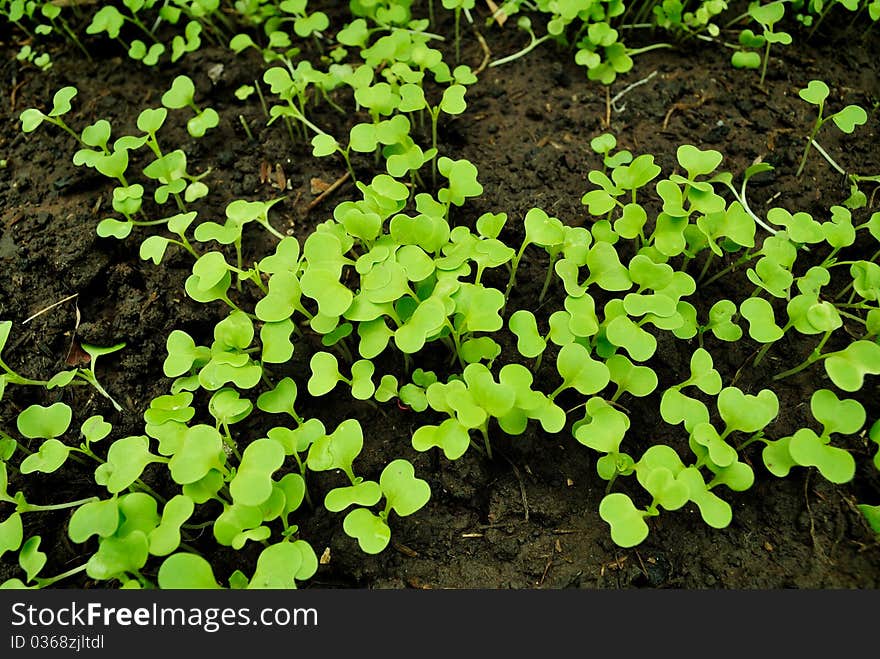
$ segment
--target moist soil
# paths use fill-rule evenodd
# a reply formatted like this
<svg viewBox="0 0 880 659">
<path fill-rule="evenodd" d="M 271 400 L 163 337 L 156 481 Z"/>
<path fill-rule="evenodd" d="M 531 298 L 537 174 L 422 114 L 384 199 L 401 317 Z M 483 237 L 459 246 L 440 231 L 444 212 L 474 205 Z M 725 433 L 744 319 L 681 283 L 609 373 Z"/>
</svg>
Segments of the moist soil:
<svg viewBox="0 0 880 659">
<path fill-rule="evenodd" d="M 114 425 L 113 437 L 143 434 L 143 413 L 152 398 L 169 392 L 170 380 L 162 372 L 166 336 L 182 328 L 200 344 L 210 343 L 213 325 L 227 313 L 221 303 L 197 304 L 183 293 L 192 259 L 172 249 L 159 266 L 138 257 L 141 229 L 122 241 L 97 237 L 95 227 L 110 205 L 108 179 L 70 161 L 76 146 L 71 137 L 49 125 L 24 136 L 17 118 L 24 107 L 46 108 L 57 88 L 72 84 L 80 90 L 67 121 L 78 130 L 102 116 L 112 123 L 115 137 L 132 130 L 139 110 L 155 106 L 175 76 L 184 72 L 196 82 L 198 103 L 217 109 L 222 123 L 199 141 L 188 137 L 180 122 L 169 121 L 159 138 L 186 151 L 191 172 L 206 172 L 211 193 L 200 208 L 200 218 L 222 219 L 225 205 L 234 198 L 265 200 L 286 196 L 269 215 L 276 229 L 303 239 L 343 200 L 357 198 L 350 179 L 316 205 L 318 191 L 347 171 L 339 158 L 314 158 L 309 147 L 266 119 L 255 96 L 241 103 L 232 92 L 262 75 L 261 56 L 208 45 L 177 62 L 148 69 L 127 58 L 114 43 L 90 39 L 91 60 L 61 42 L 55 45 L 52 68 L 45 73 L 15 60 L 24 35 L 12 30 L 0 43 L 0 157 L 8 162 L 0 172 L 0 317 L 15 322 L 2 358 L 22 375 L 44 378 L 83 361 L 79 343 L 127 346 L 99 360 L 97 377 L 124 409 L 119 413 L 90 386 L 53 390 L 10 386 L 0 406 L 0 428 L 14 434 L 14 415 L 32 403 L 68 402 L 79 421 L 99 413 Z M 457 461 L 411 449 L 413 429 L 439 419 L 392 402 L 378 405 L 355 401 L 342 386 L 314 401 L 305 392 L 309 356 L 321 343 L 307 333 L 290 363 L 277 371 L 299 381 L 299 414 L 321 418 L 328 428 L 353 417 L 364 427 L 365 447 L 356 464 L 359 474 L 372 478 L 394 457 L 407 457 L 431 487 L 431 501 L 414 515 L 392 521 L 392 544 L 378 556 L 365 555 L 342 529 L 342 517 L 318 506 L 295 513 L 300 532 L 323 561 L 305 588 L 470 588 L 511 589 L 616 588 L 761 589 L 876 588 L 880 583 L 880 544 L 855 505 L 880 503 L 880 474 L 871 463 L 876 446 L 861 434 L 837 440 L 856 457 L 857 476 L 845 485 L 833 485 L 813 470 L 795 469 L 784 479 L 767 472 L 755 445 L 743 453 L 755 469 L 756 482 L 747 492 L 721 494 L 733 507 L 733 522 L 724 530 L 707 527 L 693 505 L 650 519 L 650 536 L 633 550 L 617 547 L 597 512 L 607 484 L 596 475 L 596 455 L 565 431 L 550 435 L 534 424 L 516 438 L 492 431 L 493 459 L 474 449 Z M 814 149 L 800 178 L 793 176 L 816 112 L 796 95 L 814 77 L 829 84 L 831 111 L 853 102 L 871 110 L 880 99 L 878 35 L 847 39 L 847 23 L 829 20 L 813 40 L 795 26 L 795 45 L 773 48 L 763 88 L 757 72 L 732 69 L 727 48 L 697 40 L 637 56 L 634 68 L 607 88 L 588 80 L 569 52 L 549 43 L 504 66 L 484 67 L 467 94 L 467 112 L 440 122 L 441 153 L 475 163 L 485 194 L 452 211 L 456 224 L 471 224 L 485 210 L 509 214 L 502 238 L 514 247 L 522 241 L 521 217 L 536 206 L 574 226 L 592 222 L 580 198 L 591 187 L 586 174 L 602 165 L 588 142 L 603 131 L 615 134 L 620 149 L 653 154 L 666 175 L 676 169 L 676 148 L 685 143 L 725 154 L 720 168 L 738 177 L 757 159 L 776 167 L 749 182 L 749 204 L 761 216 L 773 205 L 823 218 L 850 193 L 846 183 Z M 775 383 L 770 377 L 807 357 L 816 338 L 790 334 L 771 349 L 759 369 L 751 366 L 759 345 L 747 339 L 732 344 L 705 337 L 723 380 L 752 394 L 769 385 L 780 399 L 780 414 L 767 431 L 773 438 L 810 424 L 809 397 L 814 389 L 831 385 L 820 365 Z M 870 112 L 869 122 L 849 137 L 828 125 L 817 139 L 846 171 L 880 173 L 877 112 Z M 645 398 L 621 397 L 632 422 L 625 446 L 636 457 L 653 443 L 666 442 L 687 456 L 687 436 L 659 419 L 657 392 Z M 26 535 L 39 534 L 50 561 L 44 574 L 58 574 L 82 562 L 96 547 L 71 543 L 65 533 L 69 511 L 28 515 Z M 475 68 L 526 46 L 526 36 L 511 24 L 486 26 L 484 12 L 475 12 L 476 28 L 462 31 L 462 61 Z M 29 501 L 49 504 L 98 494 L 89 465 L 67 465 L 61 474 L 11 482 L 10 492 L 24 487 Z M 527 251 L 507 310 L 557 308 L 565 294 L 556 282 L 538 305 L 548 256 L 532 247 Z M 208 528 L 187 537 L 188 544 L 208 555 L 221 582 L 237 568 L 250 573 L 260 546 L 252 542 L 239 552 L 217 546 Z M 685 380 L 696 340 L 678 340 L 658 331 L 659 347 L 651 362 L 663 387 Z M 688 297 L 702 318 L 718 298 L 743 299 L 753 287 L 740 270 Z M 359 117 L 335 112 L 324 103 L 310 117 L 330 133 L 343 134 Z M 877 378 L 870 376 L 856 397 L 866 407 L 868 424 L 880 414 Z M 342 481 L 339 474 L 319 474 L 309 482 L 314 502 Z M 245 258 L 264 255 L 273 241 L 256 232 L 244 242 Z M 644 46 L 667 36 L 637 29 L 625 36 L 629 46 Z M 113 588 L 80 575 L 57 583 L 60 588 Z M 551 390 L 557 381 L 549 354 L 535 380 Z M 0 580 L 19 575 L 13 552 L 0 563 Z M 418 363 L 443 371 L 446 357 L 427 350 Z M 353 162 L 360 178 L 370 180 L 375 164 L 367 158 Z M 571 389 L 557 399 L 568 410 L 585 402 Z M 855 212 L 862 223 L 880 202 L 868 187 L 869 207 Z M 256 421 L 236 431 L 256 439 L 265 428 Z M 641 498 L 639 487 L 621 478 L 614 487 Z M 504 289 L 505 273 L 488 273 L 485 282 Z M 515 348 L 508 335 L 501 359 L 517 360 Z M 400 370 L 396 355 L 380 366 Z M 702 257 L 689 265 L 696 276 Z"/>
</svg>

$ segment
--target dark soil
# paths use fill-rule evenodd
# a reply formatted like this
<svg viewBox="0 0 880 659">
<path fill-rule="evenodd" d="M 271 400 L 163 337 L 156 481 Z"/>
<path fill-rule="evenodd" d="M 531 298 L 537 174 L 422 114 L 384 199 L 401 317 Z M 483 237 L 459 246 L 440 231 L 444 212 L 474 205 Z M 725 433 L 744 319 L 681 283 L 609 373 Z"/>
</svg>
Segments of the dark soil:
<svg viewBox="0 0 880 659">
<path fill-rule="evenodd" d="M 25 107 L 45 108 L 55 90 L 68 83 L 80 89 L 69 122 L 79 129 L 102 116 L 112 123 L 115 137 L 133 129 L 139 110 L 156 105 L 176 74 L 186 73 L 196 80 L 198 101 L 219 111 L 222 124 L 200 141 L 190 139 L 179 124 L 160 133 L 186 151 L 191 171 L 208 171 L 209 194 L 199 216 L 220 218 L 231 198 L 271 200 L 280 193 L 260 170 L 282 168 L 290 186 L 270 217 L 275 227 L 303 239 L 342 201 L 358 194 L 350 181 L 310 212 L 312 178 L 334 182 L 346 172 L 339 158 L 317 159 L 278 124 L 267 126 L 258 101 L 238 102 L 232 91 L 262 75 L 262 60 L 208 45 L 178 62 L 149 70 L 127 58 L 115 44 L 94 41 L 94 60 L 59 43 L 48 73 L 15 61 L 23 35 L 13 29 L 0 44 L 0 158 L 8 160 L 0 173 L 0 318 L 15 322 L 2 358 L 25 376 L 48 377 L 76 361 L 76 342 L 109 345 L 125 341 L 126 349 L 100 359 L 97 376 L 126 410 L 119 414 L 89 386 L 55 391 L 10 386 L 0 406 L 0 429 L 13 434 L 15 414 L 32 403 L 68 402 L 79 420 L 101 413 L 114 424 L 113 437 L 143 434 L 143 413 L 153 397 L 167 393 L 170 382 L 161 372 L 167 334 L 179 327 L 204 344 L 226 308 L 195 303 L 183 293 L 192 259 L 172 249 L 160 266 L 138 259 L 139 231 L 123 241 L 96 237 L 95 227 L 110 205 L 108 180 L 70 162 L 75 146 L 70 136 L 49 126 L 25 137 L 16 118 Z M 551 436 L 534 424 L 519 438 L 493 432 L 494 460 L 472 450 L 454 463 L 433 452 L 417 454 L 409 444 L 413 429 L 434 419 L 389 403 L 378 407 L 352 400 L 343 388 L 310 402 L 304 387 L 313 337 L 278 374 L 293 374 L 300 384 L 302 415 L 320 417 L 329 429 L 345 418 L 358 418 L 365 430 L 365 448 L 357 462 L 358 472 L 374 478 L 393 457 L 408 457 L 434 493 L 428 505 L 409 518 L 394 520 L 392 545 L 378 556 L 368 556 L 343 532 L 341 516 L 318 507 L 297 517 L 301 537 L 327 559 L 304 588 L 690 588 L 694 589 L 873 588 L 880 586 L 880 546 L 855 504 L 880 504 L 880 475 L 870 462 L 876 447 L 862 435 L 839 439 L 859 464 L 855 480 L 837 487 L 812 470 L 798 469 L 782 480 L 765 471 L 758 448 L 746 450 L 757 480 L 748 492 L 723 494 L 735 511 L 729 528 L 710 529 L 693 506 L 652 519 L 649 538 L 634 550 L 616 547 L 597 511 L 607 484 L 596 476 L 595 453 L 577 443 L 568 431 Z M 813 42 L 797 31 L 794 46 L 774 48 L 763 90 L 756 72 L 732 69 L 728 50 L 700 41 L 646 53 L 608 89 L 589 81 L 570 53 L 547 43 L 516 62 L 484 69 L 467 94 L 468 111 L 441 125 L 441 153 L 474 162 L 486 192 L 454 213 L 456 223 L 469 223 L 485 211 L 509 213 L 503 238 L 512 246 L 523 238 L 519 220 L 535 205 L 575 226 L 590 222 L 580 197 L 590 188 L 586 174 L 602 164 L 588 142 L 606 130 L 617 136 L 619 148 L 653 155 L 666 174 L 674 171 L 676 148 L 686 143 L 723 152 L 722 169 L 738 176 L 758 158 L 776 166 L 750 183 L 750 204 L 761 214 L 773 205 L 823 218 L 849 195 L 847 185 L 814 150 L 800 179 L 793 176 L 815 113 L 796 93 L 815 77 L 831 87 L 830 110 L 852 102 L 871 110 L 880 99 L 880 36 L 833 40 L 846 26 L 829 21 Z M 773 347 L 761 368 L 751 367 L 758 343 L 705 340 L 725 381 L 752 393 L 770 385 L 780 398 L 780 414 L 767 433 L 779 437 L 810 423 L 809 398 L 815 388 L 830 385 L 820 365 L 775 384 L 770 376 L 801 361 L 816 343 L 798 334 Z M 880 173 L 880 117 L 872 111 L 868 123 L 849 137 L 827 126 L 818 140 L 847 172 Z M 666 442 L 687 454 L 687 436 L 658 417 L 659 396 L 620 399 L 632 421 L 626 449 L 636 457 L 652 443 Z M 87 553 L 66 538 L 67 513 L 31 515 L 26 534 L 41 534 L 53 575 L 80 563 Z M 75 468 L 58 477 L 28 478 L 27 497 L 40 504 L 97 495 L 90 468 Z M 695 343 L 658 335 L 660 345 L 651 363 L 664 386 L 684 380 Z M 508 309 L 533 309 L 546 270 L 546 254 L 529 249 Z M 189 543 L 208 552 L 221 581 L 237 568 L 250 572 L 259 547 L 251 543 L 241 552 L 216 547 L 207 530 Z M 753 288 L 740 271 L 689 297 L 702 316 L 717 298 L 743 299 Z M 482 10 L 474 14 L 493 60 L 525 46 L 525 36 L 512 27 L 485 27 Z M 354 120 L 323 105 L 312 118 L 327 130 L 341 135 Z M 877 377 L 869 376 L 858 395 L 870 422 L 880 416 Z M 469 28 L 463 32 L 462 60 L 478 68 L 485 53 Z M 342 482 L 335 474 L 319 474 L 312 483 L 314 501 Z M 0 562 L 0 582 L 18 573 L 13 552 Z M 246 255 L 261 255 L 270 244 L 259 235 L 245 245 Z M 68 579 L 58 587 L 108 587 L 107 583 Z M 651 44 L 652 34 L 634 30 L 627 45 Z M 551 359 L 536 379 L 555 388 Z M 554 284 L 543 306 L 559 305 L 564 292 Z M 584 403 L 572 390 L 559 398 L 565 409 Z M 870 207 L 855 212 L 861 222 L 879 207 L 869 188 Z M 76 293 L 76 297 L 28 321 L 31 316 Z M 354 162 L 368 181 L 371 162 Z M 238 116 L 248 121 L 256 141 L 247 137 Z M 623 492 L 639 489 L 621 481 Z"/>
</svg>

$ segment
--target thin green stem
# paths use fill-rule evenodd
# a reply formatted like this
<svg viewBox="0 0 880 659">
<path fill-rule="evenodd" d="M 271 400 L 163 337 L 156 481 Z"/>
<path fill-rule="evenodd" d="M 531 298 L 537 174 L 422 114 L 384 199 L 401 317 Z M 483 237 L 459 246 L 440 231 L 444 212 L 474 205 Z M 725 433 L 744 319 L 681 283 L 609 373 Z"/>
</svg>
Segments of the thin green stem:
<svg viewBox="0 0 880 659">
<path fill-rule="evenodd" d="M 760 87 L 763 88 L 767 67 L 768 66 L 771 43 L 768 39 L 766 45 L 765 51 L 763 59 L 762 68 L 759 84 Z"/>
<path fill-rule="evenodd" d="M 773 378 L 774 381 L 781 380 L 798 373 L 804 370 L 817 361 L 826 357 L 831 353 L 824 354 L 820 353 L 822 348 L 825 344 L 833 331 L 834 330 L 830 330 L 825 333 L 817 346 L 812 352 L 809 357 L 800 364 L 792 368 L 777 374 Z"/>
<path fill-rule="evenodd" d="M 509 297 L 511 291 L 515 284 L 517 270 L 525 250 L 529 244 L 528 238 L 525 238 L 522 243 L 511 264 L 511 269 L 510 274 L 504 295 L 505 301 L 505 305 Z"/>
<path fill-rule="evenodd" d="M 40 588 L 47 588 L 57 582 L 69 577 L 85 571 L 87 568 L 87 564 L 83 564 L 79 566 L 52 577 L 44 578 L 36 578 L 35 581 Z"/>
<path fill-rule="evenodd" d="M 796 178 L 800 177 L 806 162 L 810 149 L 817 134 L 823 123 L 822 117 L 821 106 L 820 111 L 811 133 L 808 139 L 798 168 L 795 174 Z"/>
<path fill-rule="evenodd" d="M 747 253 L 741 257 L 736 261 L 715 274 L 703 283 L 703 285 L 708 285 L 722 277 L 756 257 L 760 255 L 760 251 L 750 255 Z"/>
<path fill-rule="evenodd" d="M 708 269 L 714 258 L 715 252 L 710 250 L 707 256 L 703 266 L 699 275 L 697 279 L 698 282 L 702 282 L 708 271 Z"/>
<path fill-rule="evenodd" d="M 457 6 L 454 11 L 455 25 L 455 42 L 456 64 L 460 63 L 460 20 L 461 8 Z"/>
<path fill-rule="evenodd" d="M 549 33 L 536 39 L 532 33 L 530 44 L 521 50 L 492 62 L 487 67 L 493 67 L 500 66 L 520 58 L 532 51 L 535 48 L 542 43 L 550 39 L 551 35 Z"/>
<path fill-rule="evenodd" d="M 245 131 L 248 137 L 251 142 L 256 142 L 253 134 L 248 124 L 243 115 L 239 114 L 238 116 L 239 120 Z"/>
<path fill-rule="evenodd" d="M 665 43 L 657 43 L 641 48 L 635 49 L 631 49 L 627 50 L 627 55 L 631 57 L 636 56 L 648 52 L 659 49 L 668 48 L 674 48 L 673 44 Z"/>
<path fill-rule="evenodd" d="M 94 496 L 66 503 L 47 505 L 38 505 L 25 502 L 23 506 L 18 506 L 18 512 L 22 513 L 41 512 L 48 512 L 77 507 L 84 504 L 100 500 L 95 496 Z"/>
<path fill-rule="evenodd" d="M 487 457 L 491 460 L 493 456 L 492 455 L 491 443 L 490 442 L 488 430 L 488 419 L 479 429 L 482 435 L 484 440 L 484 444 Z"/>
<path fill-rule="evenodd" d="M 548 265 L 547 271 L 543 285 L 538 298 L 539 303 L 543 302 L 544 299 L 555 272 L 554 265 L 559 256 L 558 254 L 551 257 L 550 263 Z"/>
<path fill-rule="evenodd" d="M 68 126 L 62 119 L 55 117 L 48 117 L 44 118 L 51 123 L 63 129 L 64 130 L 76 139 L 77 142 L 81 143 L 81 139 L 79 135 Z"/>
</svg>

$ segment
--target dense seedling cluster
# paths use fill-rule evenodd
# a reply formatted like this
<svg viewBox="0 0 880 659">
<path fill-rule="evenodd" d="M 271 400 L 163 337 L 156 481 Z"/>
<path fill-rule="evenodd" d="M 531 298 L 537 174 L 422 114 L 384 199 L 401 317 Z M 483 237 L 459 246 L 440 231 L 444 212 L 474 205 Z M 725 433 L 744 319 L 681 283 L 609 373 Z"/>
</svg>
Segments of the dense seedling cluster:
<svg viewBox="0 0 880 659">
<path fill-rule="evenodd" d="M 89 123 L 73 106 L 77 88 L 63 86 L 45 106 L 20 112 L 21 131 L 61 129 L 74 140 L 72 160 L 109 178 L 113 214 L 96 222 L 98 236 L 126 241 L 136 227 L 148 229 L 138 255 L 158 266 L 172 247 L 192 260 L 184 294 L 196 302 L 226 309 L 207 342 L 177 328 L 167 336 L 163 371 L 170 388 L 142 410 L 143 432 L 122 437 L 102 415 L 81 419 L 66 402 L 28 406 L 0 434 L 0 554 L 17 555 L 21 573 L 2 587 L 41 589 L 83 571 L 92 580 L 128 588 L 293 588 L 315 575 L 319 558 L 296 522 L 301 508 L 323 506 L 366 554 L 385 551 L 395 529 L 432 499 L 431 487 L 409 460 L 398 456 L 373 474 L 363 470 L 361 456 L 375 438 L 353 417 L 328 427 L 300 397 L 346 396 L 377 407 L 393 401 L 417 415 L 409 442 L 416 453 L 434 452 L 451 463 L 473 450 L 493 460 L 496 443 L 527 434 L 567 435 L 595 456 L 596 474 L 606 489 L 598 512 L 617 546 L 636 547 L 650 534 L 652 518 L 691 505 L 709 527 L 724 528 L 733 521 L 732 499 L 765 472 L 781 478 L 798 468 L 814 468 L 831 483 L 848 483 L 856 473 L 847 438 L 860 434 L 880 445 L 880 420 L 870 419 L 858 398 L 880 373 L 880 213 L 868 214 L 857 184 L 874 178 L 849 174 L 854 193 L 819 216 L 774 206 L 762 218 L 748 206 L 747 182 L 774 167 L 760 162 L 737 176 L 721 168 L 724 154 L 685 143 L 676 150 L 674 171 L 663 171 L 653 155 L 619 150 L 611 133 L 595 136 L 590 146 L 603 160 L 579 195 L 588 221 L 577 225 L 538 206 L 515 218 L 502 208 L 474 215 L 469 206 L 484 193 L 476 165 L 443 149 L 442 118 L 465 114 L 468 88 L 480 73 L 460 62 L 460 43 L 475 2 L 444 0 L 418 20 L 409 1 L 351 2 L 347 22 L 338 24 L 304 0 L 235 2 L 236 22 L 211 2 L 127 2 L 78 16 L 88 33 L 121 41 L 129 56 L 150 67 L 167 55 L 176 62 L 207 38 L 260 54 L 266 67 L 239 99 L 259 91 L 267 124 L 278 122 L 316 158 L 340 157 L 358 190 L 304 236 L 286 235 L 272 225 L 278 201 L 231 200 L 222 219 L 202 217 L 211 173 L 192 174 L 186 152 L 167 139 L 162 127 L 175 122 L 198 141 L 224 118 L 199 101 L 193 81 L 184 74 L 136 117 L 136 133 L 114 137 L 105 118 Z M 620 41 L 619 20 L 654 21 L 676 42 L 696 37 L 714 40 L 726 3 L 710 0 L 689 11 L 683 3 L 563 2 L 504 2 L 497 9 L 530 35 L 527 48 L 488 65 L 499 66 L 550 40 L 571 49 L 591 80 L 607 84 L 630 69 L 636 52 Z M 798 334 L 813 342 L 811 352 L 771 376 L 775 383 L 808 369 L 825 374 L 833 387 L 810 392 L 811 422 L 796 429 L 779 423 L 779 399 L 771 386 L 749 394 L 716 369 L 716 358 L 730 343 L 748 343 L 757 367 L 783 339 Z M 760 69 L 763 85 L 771 46 L 792 41 L 778 25 L 789 2 L 752 3 L 742 18 L 760 27 L 742 29 L 733 66 Z M 83 564 L 47 577 L 40 536 L 27 532 L 30 514 L 70 508 L 67 538 L 85 547 Z M 0 359 L 0 398 L 8 386 L 55 388 L 88 384 L 118 410 L 122 407 L 99 382 L 98 357 L 126 348 L 83 345 L 89 363 L 42 380 L 21 376 Z M 29 502 L 20 485 L 32 473 L 55 474 L 74 461 L 92 472 L 95 495 L 76 501 Z M 849 134 L 867 121 L 867 112 L 854 104 L 827 115 L 828 86 L 814 79 L 799 94 L 817 109 L 797 175 L 827 120 Z M 259 548 L 252 569 L 217 575 L 211 557 L 191 544 L 203 532 L 233 552 Z M 26 18 L 76 37 L 60 10 L 49 4 L 14 2 L 0 4 L 9 19 L 26 27 Z M 675 445 L 656 442 L 626 408 L 632 398 L 656 402 L 656 416 L 681 437 Z M 658 366 L 658 340 L 692 345 L 688 376 L 673 382 Z M 704 316 L 694 303 L 697 289 L 732 275 L 749 282 L 737 299 L 713 299 Z M 522 260 L 538 255 L 548 265 L 536 301 L 517 295 Z M 359 117 L 345 136 L 322 129 L 317 104 Z M 455 45 L 444 55 L 435 28 L 441 8 L 452 13 Z M 274 245 L 270 252 L 244 259 L 255 231 Z M 870 523 L 880 528 L 878 505 L 859 506 Z M 16 327 L 6 319 L 0 325 L 0 351 Z M 314 481 L 336 479 L 320 501 Z M 828 8 L 800 6 L 802 22 Z M 318 64 L 302 55 L 312 46 L 322 54 Z M 546 25 L 540 37 L 532 27 L 539 16 Z"/>
</svg>

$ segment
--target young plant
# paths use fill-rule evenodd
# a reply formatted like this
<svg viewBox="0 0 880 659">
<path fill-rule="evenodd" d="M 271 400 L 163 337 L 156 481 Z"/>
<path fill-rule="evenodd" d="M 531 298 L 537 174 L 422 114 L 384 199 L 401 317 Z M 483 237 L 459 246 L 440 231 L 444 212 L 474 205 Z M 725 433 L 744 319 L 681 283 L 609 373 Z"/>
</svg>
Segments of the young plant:
<svg viewBox="0 0 880 659">
<path fill-rule="evenodd" d="M 162 105 L 169 109 L 176 109 L 189 108 L 196 114 L 187 121 L 187 130 L 192 137 L 197 138 L 203 137 L 207 131 L 219 125 L 219 116 L 215 109 L 209 108 L 202 109 L 194 102 L 195 86 L 192 80 L 187 75 L 178 75 L 172 83 L 171 88 L 164 92 L 161 98 Z"/>
<path fill-rule="evenodd" d="M 769 60 L 771 45 L 776 44 L 788 45 L 792 43 L 792 38 L 789 33 L 782 31 L 775 31 L 775 27 L 782 19 L 785 13 L 785 3 L 781 0 L 776 0 L 763 5 L 759 0 L 755 0 L 748 5 L 747 15 L 761 26 L 761 34 L 756 34 L 750 29 L 745 29 L 740 33 L 739 40 L 740 45 L 747 49 L 764 47 L 763 56 L 751 50 L 738 50 L 732 55 L 731 62 L 734 67 L 755 69 L 761 67 L 759 86 L 763 87 Z"/>
<path fill-rule="evenodd" d="M 498 381 L 485 365 L 478 363 L 467 364 L 461 378 L 450 379 L 447 383 L 433 382 L 426 387 L 425 394 L 428 405 L 433 409 L 449 416 L 439 425 L 423 425 L 412 435 L 412 445 L 418 452 L 440 447 L 447 459 L 455 460 L 461 457 L 472 443 L 469 432 L 476 429 L 481 434 L 487 457 L 492 458 L 489 423 L 494 417 L 502 430 L 509 435 L 519 435 L 524 432 L 530 419 L 538 420 L 545 431 L 553 433 L 561 431 L 565 424 L 565 412 L 553 402 L 553 398 L 533 389 L 533 377 L 527 368 L 518 364 L 507 364 L 498 372 Z"/>
<path fill-rule="evenodd" d="M 455 42 L 455 57 L 457 63 L 461 61 L 460 44 L 460 24 L 462 11 L 468 11 L 474 8 L 475 4 L 475 0 L 442 0 L 443 7 L 448 10 L 453 10 L 455 27 L 454 26 Z"/>
<path fill-rule="evenodd" d="M 365 480 L 352 488 L 337 488 L 327 493 L 324 506 L 332 512 L 338 512 L 353 504 L 361 506 L 371 506 L 385 499 L 385 506 L 376 514 L 367 507 L 356 507 L 345 515 L 343 527 L 346 534 L 356 539 L 361 550 L 368 554 L 380 554 L 388 545 L 391 538 L 390 516 L 392 511 L 401 517 L 412 515 L 426 505 L 431 496 L 430 485 L 424 480 L 416 477 L 412 464 L 404 459 L 396 459 L 385 466 L 377 483 Z"/>
<path fill-rule="evenodd" d="M 822 80 L 811 80 L 807 86 L 799 91 L 799 96 L 805 101 L 817 107 L 817 116 L 806 142 L 805 148 L 795 175 L 799 177 L 802 172 L 812 145 L 820 129 L 830 120 L 844 133 L 851 134 L 857 126 L 865 124 L 867 120 L 867 114 L 864 109 L 857 105 L 851 104 L 846 106 L 837 112 L 827 116 L 824 114 L 825 102 L 830 94 L 830 88 Z"/>
<path fill-rule="evenodd" d="M 52 108 L 47 114 L 35 108 L 28 108 L 22 111 L 19 116 L 23 133 L 31 133 L 43 123 L 49 123 L 60 128 L 72 136 L 79 142 L 80 137 L 61 117 L 71 110 L 71 100 L 77 95 L 78 91 L 74 86 L 67 86 L 60 89 L 54 94 Z"/>
<path fill-rule="evenodd" d="M 778 477 L 785 477 L 794 466 L 815 467 L 828 481 L 839 484 L 850 481 L 855 475 L 855 461 L 850 452 L 842 448 L 831 445 L 832 435 L 839 434 L 850 435 L 858 432 L 864 426 L 866 415 L 864 408 L 858 401 L 850 399 L 839 399 L 833 391 L 826 389 L 818 389 L 812 395 L 810 401 L 811 413 L 823 428 L 819 434 L 809 427 L 801 428 L 791 435 L 772 441 L 764 440 L 765 446 L 762 452 L 762 459 L 769 471 Z"/>
</svg>

